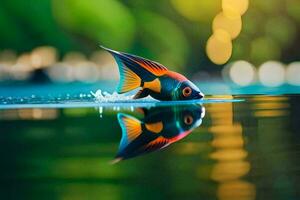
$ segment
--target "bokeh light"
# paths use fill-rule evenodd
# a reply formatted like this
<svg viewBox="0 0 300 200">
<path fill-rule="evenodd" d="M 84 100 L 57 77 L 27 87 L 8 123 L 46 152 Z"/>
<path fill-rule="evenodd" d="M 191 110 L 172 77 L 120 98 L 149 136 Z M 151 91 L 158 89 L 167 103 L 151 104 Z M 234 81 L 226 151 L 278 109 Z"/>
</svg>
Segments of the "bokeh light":
<svg viewBox="0 0 300 200">
<path fill-rule="evenodd" d="M 232 39 L 235 39 L 240 33 L 242 28 L 242 24 L 241 17 L 240 15 L 231 16 L 229 17 L 223 14 L 225 13 L 221 12 L 214 18 L 213 23 L 213 31 L 215 31 L 219 29 L 223 29 L 224 30 L 230 34 Z"/>
<path fill-rule="evenodd" d="M 248 0 L 222 0 L 222 6 L 223 12 L 221 12 L 214 18 L 212 26 L 213 31 L 213 35 L 208 39 L 206 46 L 206 52 L 210 60 L 214 63 L 220 65 L 225 64 L 230 58 L 232 54 L 232 40 L 236 38 L 240 34 L 242 27 L 242 21 L 241 16 L 245 13 L 248 8 L 248 4 L 249 4 Z M 230 35 L 229 41 L 223 42 L 225 41 L 219 42 L 214 35 Z"/>
<path fill-rule="evenodd" d="M 224 13 L 228 16 L 242 15 L 247 11 L 249 4 L 249 0 L 222 0 L 222 8 Z"/>
<path fill-rule="evenodd" d="M 209 22 L 211 19 L 215 14 L 221 7 L 220 2 L 218 1 L 209 1 L 189 0 L 184 0 L 186 1 L 180 0 L 171 0 L 171 2 L 176 10 L 183 16 L 190 20 L 194 21 Z"/>
<path fill-rule="evenodd" d="M 222 64 L 226 63 L 229 59 L 232 53 L 232 43 L 230 37 L 230 35 L 225 31 L 221 29 L 217 29 L 214 34 L 209 38 L 207 43 L 206 50 L 208 56 L 214 63 L 218 64 Z"/>
<path fill-rule="evenodd" d="M 252 83 L 255 79 L 255 68 L 253 65 L 246 61 L 237 61 L 232 64 L 229 70 L 229 74 L 232 81 L 236 84 L 242 86 L 246 86 Z"/>
<path fill-rule="evenodd" d="M 269 61 L 261 65 L 258 71 L 258 73 L 259 79 L 262 84 L 266 86 L 273 87 L 279 86 L 283 84 L 285 80 L 285 70 L 284 66 L 280 62 L 274 61 Z"/>
<path fill-rule="evenodd" d="M 31 65 L 35 68 L 39 68 L 53 65 L 57 60 L 57 52 L 55 48 L 48 46 L 43 46 L 41 47 L 35 48 L 32 52 L 30 56 L 31 61 Z"/>
<path fill-rule="evenodd" d="M 300 86 L 300 62 L 294 62 L 292 63 L 287 66 L 286 73 L 286 78 L 288 83 L 294 85 Z"/>
<path fill-rule="evenodd" d="M 188 0 L 171 0 L 164 4 L 158 6 L 163 9 L 155 9 L 156 3 L 130 2 L 126 3 L 116 0 L 107 1 L 103 0 L 95 0 L 84 2 L 77 0 L 51 0 L 46 4 L 43 0 L 35 5 L 41 9 L 37 11 L 37 17 L 29 15 L 35 10 L 33 6 L 29 5 L 27 10 L 18 9 L 27 5 L 20 0 L 18 2 L 6 2 L 1 9 L 8 11 L 0 13 L 0 21 L 6 29 L 0 32 L 2 40 L 0 44 L 0 81 L 23 81 L 34 82 L 41 75 L 45 81 L 69 81 L 92 82 L 103 80 L 119 80 L 118 67 L 111 55 L 100 49 L 99 44 L 106 46 L 113 49 L 142 56 L 163 64 L 170 69 L 184 74 L 192 79 L 204 81 L 208 81 L 216 78 L 220 79 L 220 71 L 222 70 L 223 78 L 239 86 L 247 86 L 255 82 L 260 83 L 258 72 L 258 66 L 270 60 L 277 60 L 281 62 L 294 62 L 299 60 L 297 49 L 299 11 L 300 5 L 298 0 L 264 0 L 224 0 L 210 1 Z M 292 63 L 285 70 L 285 83 L 298 86 L 297 67 Z M 222 68 L 217 68 L 214 64 L 223 65 L 230 62 Z M 23 23 L 35 26 L 28 26 L 23 31 Z M 223 84 L 224 89 L 229 90 L 230 86 Z M 10 15 L 14 17 L 14 21 L 9 20 Z M 165 8 L 170 10 L 164 13 Z M 281 80 L 283 75 L 278 75 Z M 112 12 L 118 13 L 112 16 Z M 19 25 L 18 20 L 23 21 Z"/>
</svg>

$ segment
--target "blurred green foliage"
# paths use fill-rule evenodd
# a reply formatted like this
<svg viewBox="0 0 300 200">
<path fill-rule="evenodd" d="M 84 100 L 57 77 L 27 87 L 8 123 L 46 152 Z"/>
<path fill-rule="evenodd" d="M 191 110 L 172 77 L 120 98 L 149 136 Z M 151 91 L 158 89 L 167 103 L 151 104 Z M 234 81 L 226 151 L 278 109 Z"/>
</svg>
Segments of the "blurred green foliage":
<svg viewBox="0 0 300 200">
<path fill-rule="evenodd" d="M 119 48 L 123 49 L 128 48 L 132 42 L 135 30 L 135 21 L 128 8 L 118 1 L 114 0 L 107 1 L 105 0 L 92 0 L 88 1 L 76 0 L 53 0 L 53 14 L 59 24 L 71 32 L 73 32 L 89 39 L 108 46 L 112 48 Z"/>
<path fill-rule="evenodd" d="M 92 0 L 88 1 L 78 0 L 1 0 L 0 5 L 0 50 L 11 49 L 19 53 L 29 51 L 38 46 L 49 45 L 56 47 L 62 55 L 70 51 L 80 51 L 87 54 L 99 49 L 99 44 L 115 49 L 129 52 L 153 59 L 178 70 L 184 70 L 188 72 L 194 72 L 200 69 L 207 70 L 220 70 L 208 60 L 205 54 L 205 44 L 212 31 L 211 26 L 213 18 L 221 9 L 221 0 L 204 1 L 184 0 L 142 1 L 134 0 Z M 232 60 L 244 59 L 258 65 L 265 61 L 272 59 L 279 59 L 288 62 L 300 59 L 300 54 L 295 52 L 296 44 L 299 40 L 300 4 L 298 0 L 252 0 L 248 10 L 243 17 L 243 28 L 239 37 L 234 41 Z"/>
</svg>

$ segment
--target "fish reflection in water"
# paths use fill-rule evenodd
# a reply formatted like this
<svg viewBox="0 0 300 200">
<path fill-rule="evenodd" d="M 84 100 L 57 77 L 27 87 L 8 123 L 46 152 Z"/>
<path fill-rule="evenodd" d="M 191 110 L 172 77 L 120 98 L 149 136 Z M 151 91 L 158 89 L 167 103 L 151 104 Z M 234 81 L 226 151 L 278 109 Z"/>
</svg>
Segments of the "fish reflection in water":
<svg viewBox="0 0 300 200">
<path fill-rule="evenodd" d="M 140 108 L 138 109 L 144 113 L 144 118 L 140 120 L 130 115 L 122 113 L 118 113 L 118 121 L 122 130 L 122 135 L 118 153 L 117 154 L 113 163 L 126 159 L 134 157 L 162 149 L 175 142 L 180 140 L 192 132 L 192 130 L 201 125 L 203 116 L 205 115 L 205 110 L 203 106 L 196 104 L 186 106 L 158 107 L 153 107 L 148 109 L 144 108 Z"/>
</svg>

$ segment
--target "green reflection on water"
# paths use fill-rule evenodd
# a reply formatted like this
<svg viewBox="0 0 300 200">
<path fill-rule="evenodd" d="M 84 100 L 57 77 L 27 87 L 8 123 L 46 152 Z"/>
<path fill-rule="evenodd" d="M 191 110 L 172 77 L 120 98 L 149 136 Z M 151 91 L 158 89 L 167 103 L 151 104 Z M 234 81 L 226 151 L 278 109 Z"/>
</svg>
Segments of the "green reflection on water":
<svg viewBox="0 0 300 200">
<path fill-rule="evenodd" d="M 281 97 L 247 96 L 245 102 L 204 105 L 206 109 L 206 115 L 201 126 L 197 128 L 190 134 L 181 140 L 159 151 L 120 162 L 114 165 L 110 164 L 117 152 L 121 136 L 121 130 L 116 115 L 117 111 L 105 110 L 101 119 L 97 110 L 91 109 L 69 109 L 52 111 L 46 110 L 1 110 L 0 115 L 0 137 L 2 157 L 0 169 L 1 177 L 1 196 L 6 199 L 126 199 L 164 199 L 168 198 L 177 199 L 276 199 L 292 199 L 297 197 L 296 191 L 299 184 L 299 177 L 296 173 L 299 165 L 299 140 L 296 134 L 299 129 L 298 117 L 300 112 L 298 96 Z M 143 115 L 127 110 L 121 111 L 143 120 Z M 48 111 L 55 116 L 51 118 L 42 118 Z"/>
</svg>

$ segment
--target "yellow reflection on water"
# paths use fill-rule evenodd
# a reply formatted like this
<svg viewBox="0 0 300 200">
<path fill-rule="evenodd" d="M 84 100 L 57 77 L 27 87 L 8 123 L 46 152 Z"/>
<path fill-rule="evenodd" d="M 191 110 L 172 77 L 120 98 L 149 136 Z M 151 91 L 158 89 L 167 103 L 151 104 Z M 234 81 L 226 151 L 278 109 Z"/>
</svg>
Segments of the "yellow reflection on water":
<svg viewBox="0 0 300 200">
<path fill-rule="evenodd" d="M 217 136 L 212 142 L 212 146 L 216 148 L 230 148 L 234 147 L 238 148 L 243 147 L 244 143 L 244 140 L 242 138 L 238 138 L 233 135 L 229 135 L 231 136 L 223 137 Z"/>
<path fill-rule="evenodd" d="M 233 96 L 231 95 L 212 95 L 214 96 L 207 95 L 206 98 L 213 99 L 220 99 L 224 100 L 233 99 Z M 217 109 L 221 107 L 215 107 L 217 108 L 213 107 L 210 107 L 210 109 Z"/>
<path fill-rule="evenodd" d="M 217 192 L 218 199 L 223 200 L 250 200 L 255 199 L 256 191 L 255 186 L 252 184 L 248 182 L 240 180 L 237 180 L 233 181 L 229 181 L 225 183 L 220 185 Z"/>
<path fill-rule="evenodd" d="M 7 120 L 20 120 L 18 119 L 25 120 L 46 120 L 55 119 L 58 117 L 58 113 L 59 114 L 57 109 L 45 109 L 35 108 L 33 109 L 20 109 L 14 110 L 16 109 L 8 110 L 2 110 L 0 113 L 0 119 Z"/>
<path fill-rule="evenodd" d="M 250 169 L 250 166 L 249 162 L 241 160 L 237 160 L 237 161 L 224 162 L 216 163 L 214 167 L 211 176 L 212 179 L 219 182 L 225 182 L 229 180 L 234 180 L 244 176 L 248 173 Z"/>
<path fill-rule="evenodd" d="M 207 105 L 207 109 L 211 115 L 212 125 L 208 130 L 213 134 L 213 138 L 211 145 L 216 149 L 210 154 L 210 158 L 216 161 L 213 167 L 210 175 L 211 179 L 218 183 L 217 194 L 217 198 L 221 200 L 234 199 L 255 199 L 256 193 L 255 186 L 251 183 L 241 179 L 248 174 L 251 168 L 251 164 L 247 159 L 248 153 L 244 147 L 245 141 L 242 134 L 243 130 L 241 123 L 233 120 L 233 103 L 225 103 L 223 104 L 217 104 Z"/>
<path fill-rule="evenodd" d="M 290 107 L 291 106 L 287 103 L 279 102 L 261 102 L 256 104 L 256 109 L 285 109 Z"/>
<path fill-rule="evenodd" d="M 219 148 L 222 150 L 218 150 L 211 154 L 210 158 L 220 161 L 228 161 L 237 160 L 241 160 L 246 158 L 248 154 L 245 150 L 241 149 L 227 149 Z"/>
<path fill-rule="evenodd" d="M 264 110 L 262 111 L 256 111 L 254 115 L 256 117 L 272 117 L 285 116 L 289 115 L 289 111 L 281 110 Z"/>
<path fill-rule="evenodd" d="M 211 133 L 212 132 L 216 135 L 222 135 L 227 134 L 225 135 L 231 134 L 229 135 L 239 134 L 242 130 L 242 128 L 240 124 L 234 124 L 232 125 L 221 125 L 213 126 L 209 129 Z M 227 117 L 230 116 L 231 116 L 232 113 L 228 114 L 225 113 L 221 115 L 217 114 L 215 116 L 215 122 L 221 123 L 225 123 L 231 121 L 231 119 Z"/>
<path fill-rule="evenodd" d="M 55 109 L 42 109 L 36 108 L 34 109 L 22 109 L 18 110 L 19 117 L 22 119 L 30 119 L 38 120 L 49 119 L 53 119 L 57 118 L 58 111 Z"/>
<path fill-rule="evenodd" d="M 269 101 L 287 101 L 289 98 L 285 96 L 270 96 L 256 95 L 258 96 L 253 96 L 253 98 L 251 98 L 251 101 L 262 101 L 260 102 Z"/>
<path fill-rule="evenodd" d="M 288 102 L 289 98 L 288 97 L 270 96 L 255 96 L 250 100 L 253 101 L 254 115 L 256 117 L 274 117 L 285 116 L 289 115 L 290 111 L 289 113 L 290 104 Z"/>
</svg>

